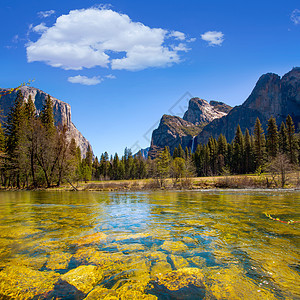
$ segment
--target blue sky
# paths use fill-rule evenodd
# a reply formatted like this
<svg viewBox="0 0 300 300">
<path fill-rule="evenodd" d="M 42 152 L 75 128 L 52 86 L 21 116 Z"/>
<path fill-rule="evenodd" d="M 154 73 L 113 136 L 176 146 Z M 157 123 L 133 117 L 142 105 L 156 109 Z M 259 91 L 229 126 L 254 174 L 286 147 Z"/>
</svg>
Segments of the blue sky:
<svg viewBox="0 0 300 300">
<path fill-rule="evenodd" d="M 1 67 L 0 87 L 14 87 L 31 79 L 36 79 L 32 85 L 70 104 L 72 108 L 72 119 L 76 126 L 89 140 L 97 156 L 105 151 L 122 154 L 126 145 L 134 151 L 139 147 L 147 147 L 153 130 L 164 113 L 180 114 L 186 107 L 188 97 L 195 96 L 209 100 L 219 100 L 233 106 L 241 104 L 248 96 L 260 75 L 269 71 L 282 75 L 295 66 L 300 66 L 300 1 L 171 1 L 117 1 L 101 2 L 76 0 L 70 1 L 2 0 L 0 25 L 1 31 L 0 51 Z"/>
</svg>

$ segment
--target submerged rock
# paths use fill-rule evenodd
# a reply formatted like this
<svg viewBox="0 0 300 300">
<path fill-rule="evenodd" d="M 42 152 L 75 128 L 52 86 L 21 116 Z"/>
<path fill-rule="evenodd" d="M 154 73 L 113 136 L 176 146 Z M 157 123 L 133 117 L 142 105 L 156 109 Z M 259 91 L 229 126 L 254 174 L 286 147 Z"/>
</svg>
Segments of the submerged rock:
<svg viewBox="0 0 300 300">
<path fill-rule="evenodd" d="M 72 256 L 71 254 L 62 252 L 57 252 L 59 253 L 51 253 L 48 261 L 47 262 L 46 267 L 47 269 L 56 270 L 67 269 L 69 263 Z"/>
<path fill-rule="evenodd" d="M 204 280 L 204 276 L 200 269 L 194 268 L 183 268 L 176 271 L 170 272 L 164 275 L 158 276 L 156 280 L 151 282 L 149 286 L 150 290 L 148 291 L 159 297 L 162 296 L 168 299 L 202 299 L 205 297 L 208 299 L 214 299 L 211 293 L 205 286 L 203 282 Z"/>
<path fill-rule="evenodd" d="M 169 252 L 183 252 L 188 250 L 188 246 L 183 243 L 184 242 L 178 241 L 165 241 L 161 247 L 161 249 L 165 250 Z"/>
<path fill-rule="evenodd" d="M 72 270 L 61 276 L 61 279 L 76 287 L 78 290 L 84 292 L 82 293 L 87 293 L 92 290 L 94 286 L 96 286 L 97 283 L 101 281 L 103 272 L 100 268 L 92 265 L 87 265 L 89 266 L 80 266 L 75 269 Z"/>
<path fill-rule="evenodd" d="M 188 266 L 189 264 L 189 262 L 184 258 L 180 256 L 172 255 L 170 255 L 170 259 L 171 259 L 173 264 L 176 269 L 180 269 Z"/>
<path fill-rule="evenodd" d="M 107 235 L 101 232 L 98 232 L 96 233 L 84 236 L 73 242 L 73 244 L 74 244 L 80 247 L 81 246 L 95 244 L 99 243 L 104 242 L 106 241 Z"/>
<path fill-rule="evenodd" d="M 160 275 L 165 274 L 173 270 L 170 264 L 166 261 L 158 261 L 152 266 L 151 271 L 151 276 L 152 278 L 157 276 Z"/>
<path fill-rule="evenodd" d="M 37 271 L 27 267 L 18 265 L 16 266 L 10 266 L 3 269 L 0 273 L 0 294 L 11 298 L 20 300 L 25 299 L 30 299 L 37 295 L 46 293 L 54 288 L 55 283 L 60 275 L 52 271 L 50 272 L 45 272 Z"/>
</svg>

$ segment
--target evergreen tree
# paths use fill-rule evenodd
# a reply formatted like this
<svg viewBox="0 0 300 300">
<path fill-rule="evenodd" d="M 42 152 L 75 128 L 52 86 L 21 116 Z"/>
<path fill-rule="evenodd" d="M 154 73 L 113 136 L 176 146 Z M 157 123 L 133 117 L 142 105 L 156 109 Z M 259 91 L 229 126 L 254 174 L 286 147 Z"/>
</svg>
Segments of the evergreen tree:
<svg viewBox="0 0 300 300">
<path fill-rule="evenodd" d="M 185 157 L 185 153 L 183 149 L 182 148 L 181 144 L 179 144 L 178 149 L 178 157 L 184 158 Z"/>
<path fill-rule="evenodd" d="M 253 160 L 254 159 L 253 152 L 253 148 L 250 134 L 248 129 L 246 129 L 245 134 L 245 153 L 244 157 L 245 161 L 245 173 L 249 173 L 254 171 L 254 167 Z"/>
<path fill-rule="evenodd" d="M 170 154 L 169 149 L 168 147 L 165 147 L 163 151 L 159 153 L 159 155 L 157 159 L 157 170 L 159 175 L 161 188 L 163 185 L 165 177 L 166 179 L 169 175 L 171 158 Z"/>
<path fill-rule="evenodd" d="M 279 151 L 282 153 L 287 153 L 288 151 L 288 137 L 286 127 L 284 122 L 282 122 L 280 127 L 279 136 Z"/>
<path fill-rule="evenodd" d="M 236 173 L 241 174 L 245 172 L 244 163 L 245 163 L 244 158 L 244 138 L 240 127 L 238 124 L 236 131 L 235 137 L 233 143 L 233 159 L 232 164 L 233 162 L 232 169 L 235 174 Z"/>
<path fill-rule="evenodd" d="M 265 161 L 266 155 L 265 141 L 264 132 L 261 125 L 259 118 L 257 118 L 255 123 L 254 130 L 254 145 L 255 163 L 256 169 L 260 168 L 264 165 Z"/>
<path fill-rule="evenodd" d="M 272 158 L 276 157 L 276 156 L 278 152 L 279 144 L 279 140 L 277 128 L 276 121 L 274 117 L 271 117 L 268 121 L 267 134 L 267 138 L 266 142 L 267 150 L 268 155 Z"/>
<path fill-rule="evenodd" d="M 54 118 L 53 111 L 53 103 L 49 95 L 48 95 L 42 110 L 40 116 L 41 121 L 46 130 L 48 136 L 50 136 L 54 134 L 55 130 Z"/>
<path fill-rule="evenodd" d="M 292 119 L 290 115 L 288 115 L 286 119 L 286 123 L 287 139 L 287 153 L 291 163 L 295 165 L 298 161 L 298 147 L 297 142 L 295 136 L 295 127 Z"/>
</svg>

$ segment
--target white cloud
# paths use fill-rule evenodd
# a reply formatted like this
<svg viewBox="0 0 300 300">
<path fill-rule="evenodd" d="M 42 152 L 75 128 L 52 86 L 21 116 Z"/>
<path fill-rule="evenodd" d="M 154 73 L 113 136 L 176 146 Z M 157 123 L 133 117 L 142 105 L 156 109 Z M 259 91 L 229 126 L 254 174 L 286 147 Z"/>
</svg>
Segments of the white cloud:
<svg viewBox="0 0 300 300">
<path fill-rule="evenodd" d="M 300 10 L 298 9 L 297 9 L 293 10 L 293 11 L 290 18 L 291 18 L 292 22 L 296 25 L 300 24 Z"/>
<path fill-rule="evenodd" d="M 186 38 L 184 33 L 177 31 L 172 31 L 169 35 L 170 37 L 174 37 L 175 39 L 183 41 Z"/>
<path fill-rule="evenodd" d="M 112 79 L 116 79 L 116 76 L 112 74 L 109 74 L 105 76 L 105 78 Z"/>
<path fill-rule="evenodd" d="M 42 23 L 34 27 L 32 27 L 32 29 L 33 31 L 38 33 L 42 33 L 48 29 L 48 27 L 44 24 L 46 23 Z"/>
<path fill-rule="evenodd" d="M 104 80 L 99 77 L 101 76 L 95 76 L 90 78 L 86 76 L 76 75 L 78 76 L 70 77 L 69 76 L 68 81 L 72 83 L 77 83 L 79 84 L 91 86 L 92 85 L 96 85 L 102 82 Z"/>
<path fill-rule="evenodd" d="M 190 48 L 189 48 L 185 45 L 187 44 L 181 43 L 177 45 L 172 47 L 174 49 L 172 50 L 179 51 L 187 52 L 192 49 Z"/>
<path fill-rule="evenodd" d="M 50 10 L 48 11 L 42 11 L 38 12 L 38 16 L 41 18 L 46 18 L 54 14 L 55 12 L 55 10 Z"/>
<path fill-rule="evenodd" d="M 177 46 L 180 48 L 174 48 L 174 42 L 185 39 L 185 34 L 178 31 L 170 32 L 160 28 L 151 28 L 141 23 L 133 22 L 127 15 L 118 13 L 110 9 L 93 7 L 88 9 L 76 10 L 70 11 L 69 14 L 60 16 L 52 27 L 47 28 L 36 42 L 31 42 L 27 44 L 27 56 L 28 62 L 42 61 L 51 66 L 66 69 L 80 70 L 84 68 L 101 67 L 114 69 L 139 70 L 151 67 L 161 67 L 168 66 L 181 61 L 178 51 L 187 51 L 182 42 Z"/>
<path fill-rule="evenodd" d="M 213 31 L 209 31 L 201 35 L 201 38 L 209 43 L 209 46 L 213 46 L 220 45 L 223 43 L 224 39 L 224 34 L 221 32 Z"/>
</svg>

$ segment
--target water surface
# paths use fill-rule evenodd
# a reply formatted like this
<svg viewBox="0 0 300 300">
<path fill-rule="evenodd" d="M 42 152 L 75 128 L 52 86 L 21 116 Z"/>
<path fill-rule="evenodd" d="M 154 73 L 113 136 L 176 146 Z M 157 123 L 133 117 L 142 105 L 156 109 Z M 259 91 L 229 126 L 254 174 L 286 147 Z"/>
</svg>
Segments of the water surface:
<svg viewBox="0 0 300 300">
<path fill-rule="evenodd" d="M 300 221 L 300 194 L 296 192 L 282 192 L 216 191 L 192 192 L 109 193 L 97 192 L 0 192 L 0 299 L 223 299 L 300 299 L 300 223 L 288 224 L 269 219 L 265 213 L 284 221 Z"/>
</svg>

